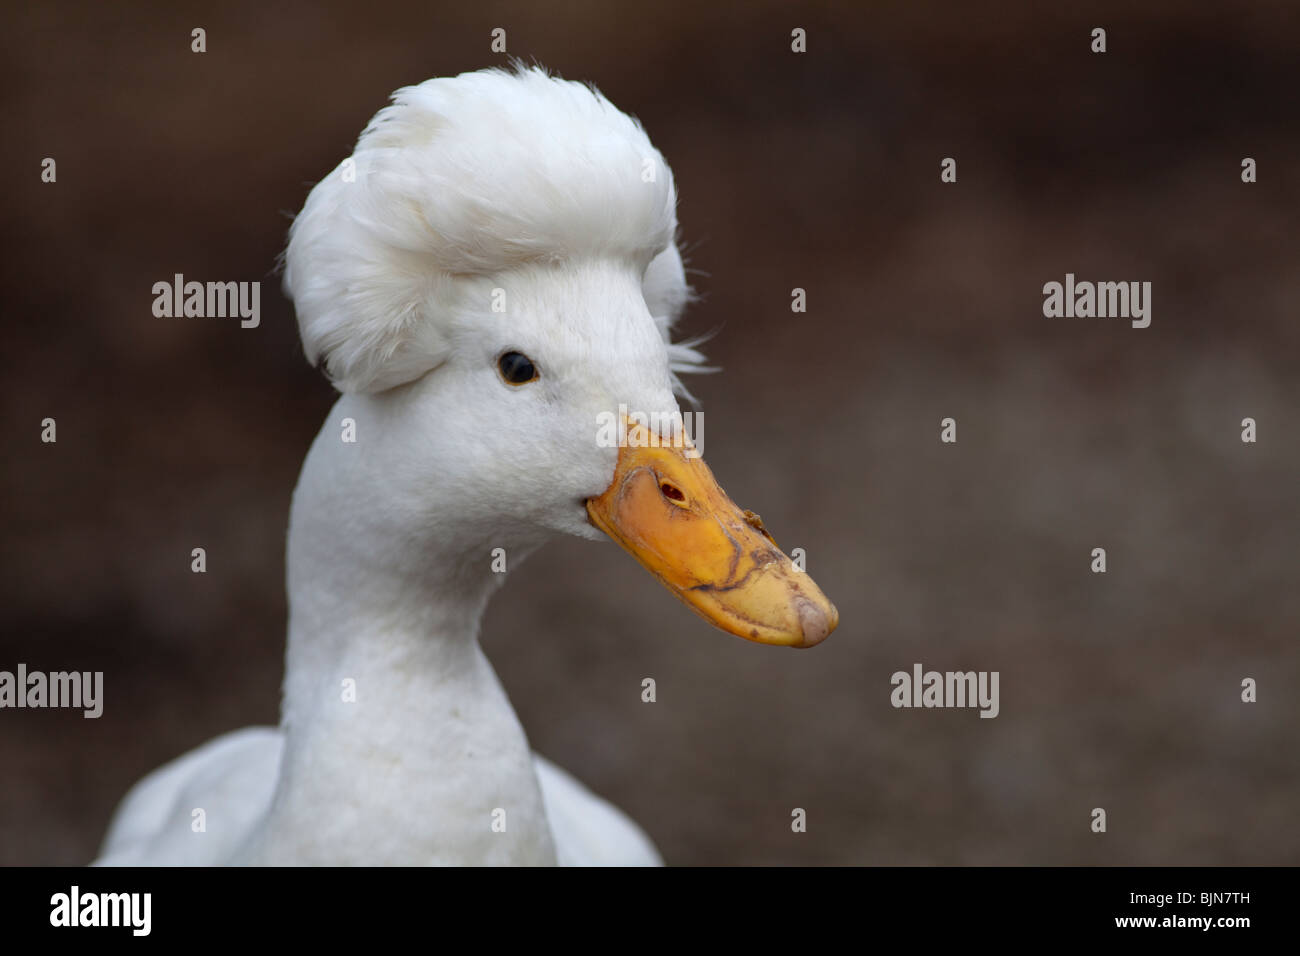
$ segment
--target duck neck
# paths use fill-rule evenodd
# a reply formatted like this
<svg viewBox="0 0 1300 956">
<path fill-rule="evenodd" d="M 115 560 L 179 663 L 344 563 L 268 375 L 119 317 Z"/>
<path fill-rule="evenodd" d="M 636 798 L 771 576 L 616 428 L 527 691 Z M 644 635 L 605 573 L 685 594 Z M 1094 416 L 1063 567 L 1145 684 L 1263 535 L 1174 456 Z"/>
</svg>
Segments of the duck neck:
<svg viewBox="0 0 1300 956">
<path fill-rule="evenodd" d="M 487 601 L 505 576 L 492 571 L 491 544 L 436 514 L 422 516 L 413 532 L 413 519 L 386 490 L 378 464 L 382 448 L 358 449 L 340 441 L 340 418 L 373 419 L 365 398 L 345 397 L 339 402 L 310 451 L 294 496 L 287 557 L 290 617 L 282 716 L 285 745 L 278 785 L 261 841 L 266 858 L 320 863 L 554 863 L 554 848 L 526 736 L 478 641 L 479 623 Z M 512 562 L 537 544 L 528 542 L 509 549 Z"/>
</svg>

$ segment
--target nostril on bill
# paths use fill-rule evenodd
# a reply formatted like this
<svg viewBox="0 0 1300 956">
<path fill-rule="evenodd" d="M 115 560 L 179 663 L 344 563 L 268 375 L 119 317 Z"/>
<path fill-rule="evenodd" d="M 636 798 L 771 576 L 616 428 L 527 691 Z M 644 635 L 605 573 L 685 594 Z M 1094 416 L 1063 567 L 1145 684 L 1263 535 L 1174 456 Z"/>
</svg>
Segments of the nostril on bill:
<svg viewBox="0 0 1300 956">
<path fill-rule="evenodd" d="M 683 492 L 674 485 L 666 481 L 662 481 L 659 486 L 661 493 L 664 497 L 674 501 L 681 502 L 685 502 L 685 496 Z"/>
</svg>

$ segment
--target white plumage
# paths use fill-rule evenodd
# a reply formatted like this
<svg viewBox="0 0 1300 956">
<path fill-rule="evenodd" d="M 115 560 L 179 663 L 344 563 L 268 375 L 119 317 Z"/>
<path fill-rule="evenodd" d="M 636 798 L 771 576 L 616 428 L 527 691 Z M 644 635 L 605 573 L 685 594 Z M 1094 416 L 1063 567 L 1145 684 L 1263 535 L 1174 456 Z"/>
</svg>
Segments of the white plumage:
<svg viewBox="0 0 1300 956">
<path fill-rule="evenodd" d="M 646 276 L 646 304 L 664 336 L 686 302 L 687 288 L 674 240 L 677 227 L 673 175 L 640 126 L 591 87 L 554 79 L 538 68 L 517 71 L 487 70 L 405 88 L 367 125 L 352 156 L 314 189 L 293 226 L 286 256 L 285 285 L 295 301 L 304 348 L 311 362 L 323 359 L 332 378 L 345 391 L 379 390 L 414 379 L 439 363 L 452 347 L 459 325 L 493 320 L 478 281 L 530 264 L 612 259 L 631 264 Z M 700 358 L 691 350 L 676 350 L 672 360 L 688 367 Z"/>
<path fill-rule="evenodd" d="M 511 566 L 557 532 L 599 539 L 582 505 L 610 485 L 617 452 L 591 441 L 599 415 L 623 404 L 652 414 L 677 413 L 674 371 L 697 365 L 699 353 L 669 342 L 669 329 L 689 295 L 674 240 L 676 199 L 672 174 L 639 125 L 590 88 L 523 69 L 472 73 L 400 90 L 364 131 L 352 157 L 316 186 L 292 228 L 284 284 L 295 303 L 304 347 L 343 392 L 307 457 L 294 497 L 287 552 L 290 617 L 281 728 L 246 729 L 214 740 L 143 779 L 121 804 L 103 849 L 102 864 L 305 864 L 656 863 L 659 856 L 635 824 L 534 754 L 477 640 L 479 616 L 504 576 L 491 571 L 493 549 L 504 548 Z M 525 389 L 503 383 L 495 362 L 505 349 L 529 355 L 542 374 Z M 537 633 L 529 639 L 562 642 L 564 634 Z"/>
</svg>

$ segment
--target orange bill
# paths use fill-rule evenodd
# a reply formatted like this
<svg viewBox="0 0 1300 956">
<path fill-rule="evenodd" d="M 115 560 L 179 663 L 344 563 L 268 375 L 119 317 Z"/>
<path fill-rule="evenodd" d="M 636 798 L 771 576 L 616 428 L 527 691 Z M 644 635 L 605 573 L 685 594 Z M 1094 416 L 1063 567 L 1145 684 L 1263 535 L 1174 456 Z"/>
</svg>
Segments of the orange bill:
<svg viewBox="0 0 1300 956">
<path fill-rule="evenodd" d="M 620 447 L 614 479 L 604 494 L 586 501 L 590 522 L 613 538 L 679 598 L 709 622 L 730 633 L 761 643 L 806 648 L 821 642 L 838 624 L 838 611 L 806 573 L 799 571 L 778 547 L 758 516 L 734 505 L 684 437 L 676 444 L 651 445 L 652 434 L 639 423 L 626 423 L 627 441 Z"/>
</svg>

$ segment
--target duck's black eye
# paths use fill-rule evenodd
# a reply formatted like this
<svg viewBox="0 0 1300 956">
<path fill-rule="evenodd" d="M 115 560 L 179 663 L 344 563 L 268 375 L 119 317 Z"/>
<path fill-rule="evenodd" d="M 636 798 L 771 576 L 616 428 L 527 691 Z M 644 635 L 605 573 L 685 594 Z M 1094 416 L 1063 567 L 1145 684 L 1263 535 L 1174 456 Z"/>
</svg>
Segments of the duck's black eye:
<svg viewBox="0 0 1300 956">
<path fill-rule="evenodd" d="M 521 353 L 514 351 L 502 353 L 498 360 L 498 368 L 504 380 L 510 385 L 521 385 L 536 379 L 538 375 L 536 368 L 530 359 Z"/>
</svg>

